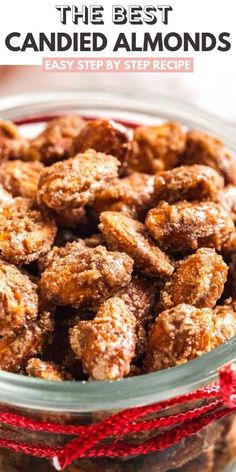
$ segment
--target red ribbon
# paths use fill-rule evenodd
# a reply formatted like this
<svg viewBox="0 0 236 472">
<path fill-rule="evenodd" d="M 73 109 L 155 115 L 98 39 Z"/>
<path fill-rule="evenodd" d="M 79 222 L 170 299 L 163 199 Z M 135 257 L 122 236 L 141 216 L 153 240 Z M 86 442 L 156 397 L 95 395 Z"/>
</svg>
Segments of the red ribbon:
<svg viewBox="0 0 236 472">
<path fill-rule="evenodd" d="M 220 370 L 219 381 L 211 386 L 200 389 L 195 392 L 184 395 L 156 404 L 125 410 L 98 423 L 84 426 L 76 425 L 63 425 L 52 423 L 45 423 L 15 414 L 7 412 L 0 413 L 0 423 L 37 432 L 47 432 L 56 434 L 73 435 L 76 437 L 61 447 L 57 447 L 4 439 L 0 439 L 0 447 L 6 448 L 16 452 L 43 458 L 51 459 L 56 470 L 63 470 L 74 460 L 82 458 L 115 457 L 126 457 L 147 454 L 165 449 L 192 435 L 196 434 L 211 423 L 236 412 L 236 372 L 232 366 L 226 366 Z M 205 405 L 191 409 L 183 413 L 179 413 L 169 416 L 147 419 L 148 415 L 157 413 L 169 407 L 178 406 L 197 400 L 208 400 Z M 124 435 L 154 430 L 162 427 L 162 432 L 138 445 L 123 441 Z M 164 427 L 172 429 L 163 431 Z M 105 442 L 108 438 L 113 441 Z"/>
</svg>

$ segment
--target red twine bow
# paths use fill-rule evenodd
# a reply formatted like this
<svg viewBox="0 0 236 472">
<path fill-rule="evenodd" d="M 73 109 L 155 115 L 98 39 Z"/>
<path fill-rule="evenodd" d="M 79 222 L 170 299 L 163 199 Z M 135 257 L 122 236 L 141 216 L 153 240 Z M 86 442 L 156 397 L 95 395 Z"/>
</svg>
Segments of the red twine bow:
<svg viewBox="0 0 236 472">
<path fill-rule="evenodd" d="M 180 396 L 169 400 L 146 406 L 129 409 L 118 413 L 98 423 L 84 426 L 76 425 L 63 425 L 38 421 L 15 414 L 7 412 L 0 413 L 0 423 L 37 432 L 45 432 L 76 436 L 62 447 L 26 443 L 7 439 L 0 439 L 0 447 L 6 448 L 16 452 L 43 458 L 51 459 L 56 470 L 60 471 L 65 469 L 73 460 L 82 458 L 115 457 L 124 457 L 142 455 L 162 450 L 175 444 L 185 438 L 193 435 L 200 431 L 212 422 L 219 420 L 236 411 L 236 372 L 232 366 L 226 366 L 219 372 L 219 381 L 211 386 L 200 389 L 195 392 Z M 177 413 L 170 416 L 163 416 L 156 418 L 146 419 L 146 415 L 155 414 L 169 407 L 184 405 L 188 401 L 207 400 L 207 404 L 200 407 L 194 408 L 182 413 Z M 162 432 L 155 437 L 148 439 L 141 444 L 136 445 L 121 440 L 125 435 L 154 430 L 162 427 Z M 163 428 L 172 428 L 164 432 Z M 109 443 L 104 440 L 113 439 Z"/>
</svg>

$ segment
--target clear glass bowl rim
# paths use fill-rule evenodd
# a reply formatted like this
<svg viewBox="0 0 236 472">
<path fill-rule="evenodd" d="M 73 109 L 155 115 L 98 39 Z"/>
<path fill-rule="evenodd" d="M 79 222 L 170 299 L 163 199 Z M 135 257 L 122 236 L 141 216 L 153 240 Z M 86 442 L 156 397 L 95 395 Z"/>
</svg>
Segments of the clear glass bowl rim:
<svg viewBox="0 0 236 472">
<path fill-rule="evenodd" d="M 218 369 L 227 363 L 234 362 L 236 355 L 236 337 L 208 354 L 178 367 L 136 377 L 132 377 L 114 382 L 50 382 L 0 371 L 0 403 L 38 410 L 65 412 L 82 412 L 116 410 L 157 402 L 195 390 L 216 380 Z M 156 117 L 165 119 L 178 120 L 187 126 L 196 127 L 211 133 L 224 140 L 230 150 L 236 153 L 236 134 L 233 126 L 215 117 L 190 106 L 162 96 L 156 99 L 155 103 L 145 100 L 111 94 L 72 91 L 62 92 L 51 93 L 37 93 L 11 96 L 0 98 L 0 114 L 3 119 L 11 119 L 15 120 L 25 117 L 48 114 L 56 114 L 62 111 L 75 111 L 92 116 L 101 116 L 106 112 L 115 118 L 120 118 L 120 114 L 128 121 L 138 121 L 138 117 L 154 119 Z"/>
</svg>

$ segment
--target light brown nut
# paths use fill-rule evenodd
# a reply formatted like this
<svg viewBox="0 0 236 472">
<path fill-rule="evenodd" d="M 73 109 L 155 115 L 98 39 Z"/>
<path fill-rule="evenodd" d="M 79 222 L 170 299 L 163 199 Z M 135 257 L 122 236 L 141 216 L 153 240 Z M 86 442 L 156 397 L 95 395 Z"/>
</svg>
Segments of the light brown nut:
<svg viewBox="0 0 236 472">
<path fill-rule="evenodd" d="M 97 193 L 102 190 L 117 177 L 118 173 L 119 161 L 115 158 L 111 156 L 99 153 L 91 149 L 82 154 L 78 155 L 65 161 L 58 162 L 47 168 L 41 174 L 38 189 L 38 197 L 39 203 L 58 212 L 74 208 L 79 208 L 89 203 L 92 203 Z"/>
<path fill-rule="evenodd" d="M 131 360 L 134 356 L 136 339 L 135 332 L 135 327 L 136 321 L 134 316 L 127 308 L 123 300 L 117 297 L 108 300 L 101 305 L 97 314 L 93 321 L 79 321 L 70 331 L 70 340 L 72 348 L 75 352 L 79 359 L 81 358 L 83 366 L 85 372 L 89 374 L 90 378 L 96 380 L 116 380 L 122 378 L 129 373 Z"/>
<path fill-rule="evenodd" d="M 148 212 L 145 223 L 146 227 L 159 246 L 163 249 L 171 252 L 180 252 L 187 253 L 195 250 L 201 247 L 210 247 L 220 251 L 227 245 L 227 241 L 230 235 L 234 230 L 234 224 L 229 214 L 223 209 L 221 205 L 211 202 L 202 202 L 198 203 L 182 201 L 172 205 L 167 203 L 163 203 Z"/>
<path fill-rule="evenodd" d="M 201 164 L 209 166 L 218 171 L 224 178 L 226 182 L 236 184 L 236 164 L 233 157 L 225 147 L 224 143 L 218 139 L 209 135 L 196 130 L 190 130 L 187 134 L 186 148 L 184 153 L 181 158 L 181 163 L 189 165 L 194 164 Z"/>
<path fill-rule="evenodd" d="M 154 196 L 157 202 L 162 200 L 170 203 L 174 203 L 181 200 L 194 201 L 192 200 L 201 201 L 206 201 L 204 200 L 214 201 L 217 199 L 218 191 L 224 188 L 224 179 L 213 169 L 209 167 L 201 165 L 194 165 L 192 166 L 181 166 L 169 171 L 163 171 L 155 176 L 154 192 Z"/>
<path fill-rule="evenodd" d="M 88 149 L 94 149 L 95 151 L 115 156 L 121 163 L 120 173 L 126 168 L 126 163 L 131 146 L 132 132 L 124 126 L 111 120 L 92 120 L 87 122 L 86 126 L 83 128 L 74 141 L 74 154 L 84 152 Z"/>
<path fill-rule="evenodd" d="M 217 301 L 221 296 L 223 292 L 225 283 L 227 279 L 228 268 L 221 256 L 216 253 L 214 249 L 202 248 L 192 255 L 188 257 L 179 263 L 176 271 L 170 280 L 166 282 L 165 286 L 161 293 L 159 306 L 162 311 L 183 303 L 192 305 L 198 308 L 209 307 L 214 307 Z"/>
<path fill-rule="evenodd" d="M 146 174 L 138 173 L 136 172 L 127 177 L 120 179 L 101 192 L 96 198 L 93 206 L 95 213 L 98 217 L 101 212 L 110 210 L 124 212 L 127 216 L 131 216 L 138 219 L 145 215 L 146 211 L 153 206 L 154 176 Z"/>
<path fill-rule="evenodd" d="M 42 213 L 35 209 L 33 201 L 19 197 L 5 204 L 0 207 L 0 252 L 8 261 L 16 264 L 27 263 L 37 260 L 39 256 L 49 251 L 55 238 L 57 229 L 53 219 L 45 213 Z"/>
<path fill-rule="evenodd" d="M 73 257 L 77 257 L 79 253 L 84 251 L 87 247 L 84 240 L 82 239 L 78 239 L 74 241 L 66 243 L 65 246 L 59 247 L 61 246 L 53 246 L 53 248 L 46 254 L 42 256 L 38 259 L 38 263 L 40 270 L 40 271 L 44 271 L 48 268 L 50 268 L 52 264 L 69 255 L 72 255 Z"/>
<path fill-rule="evenodd" d="M 13 122 L 0 120 L 0 160 L 1 162 L 9 159 L 13 159 L 24 158 L 26 152 L 28 147 L 28 141 L 21 136 L 17 126 L 12 123 Z"/>
<path fill-rule="evenodd" d="M 38 183 L 40 174 L 43 169 L 43 165 L 39 162 L 25 162 L 21 160 L 5 161 L 0 166 L 0 184 L 11 194 L 15 197 L 20 196 L 36 200 Z"/>
<path fill-rule="evenodd" d="M 68 380 L 73 380 L 73 376 L 62 367 L 52 362 L 47 361 L 43 361 L 38 358 L 31 358 L 27 363 L 26 370 L 29 376 L 41 378 L 41 379 L 51 381 L 59 381 L 57 382 Z"/>
<path fill-rule="evenodd" d="M 235 223 L 236 221 L 236 186 L 232 185 L 228 185 L 218 193 L 218 201 L 225 209 L 227 211 L 230 213 L 232 218 Z"/>
<path fill-rule="evenodd" d="M 228 340 L 235 336 L 236 318 L 236 312 L 234 308 L 226 305 L 220 305 L 215 307 L 213 311 L 213 315 L 214 327 L 215 331 L 214 335 L 216 342 L 216 346 L 222 344 Z"/>
<path fill-rule="evenodd" d="M 123 287 L 129 283 L 133 267 L 133 261 L 129 256 L 123 253 L 107 251 L 105 247 L 99 246 L 95 248 L 88 249 L 75 255 L 73 252 L 52 263 L 41 276 L 40 287 L 46 298 L 52 300 L 56 303 L 64 305 L 71 305 L 77 308 L 82 306 L 89 307 L 96 307 Z"/>
<path fill-rule="evenodd" d="M 41 161 L 46 165 L 50 165 L 56 162 L 67 158 L 73 155 L 72 146 L 74 139 L 85 125 L 85 121 L 77 115 L 69 115 L 67 116 L 62 116 L 53 120 L 49 121 L 45 129 L 38 136 L 31 140 L 27 154 L 27 159 Z"/>
<path fill-rule="evenodd" d="M 25 366 L 28 359 L 41 353 L 44 347 L 50 340 L 54 328 L 54 324 L 50 313 L 44 312 L 38 319 L 26 327 L 19 330 L 14 333 L 5 336 L 0 339 L 0 369 L 12 372 L 20 372 Z"/>
<path fill-rule="evenodd" d="M 149 372 L 171 367 L 182 364 L 211 350 L 233 337 L 236 333 L 236 314 L 230 307 L 226 306 L 218 307 L 214 310 L 207 308 L 203 308 L 199 309 L 186 304 L 181 304 L 171 309 L 162 312 L 157 318 L 151 330 L 148 345 L 146 361 L 146 370 Z"/>
<path fill-rule="evenodd" d="M 36 285 L 32 283 L 28 276 L 23 274 L 14 266 L 0 259 L 0 336 L 11 333 L 16 330 L 27 325 L 28 322 L 37 318 L 38 312 L 38 302 L 37 289 Z"/>
<path fill-rule="evenodd" d="M 143 224 L 124 215 L 118 212 L 108 212 L 110 211 L 101 213 L 100 219 L 101 223 L 99 227 L 102 232 L 103 233 L 108 244 L 112 249 L 126 252 L 135 262 L 136 267 L 140 269 L 145 274 L 150 276 L 171 275 L 174 269 L 169 260 L 168 256 L 161 251 L 152 241 L 147 234 L 145 227 Z"/>
<path fill-rule="evenodd" d="M 180 154 L 184 151 L 186 139 L 186 135 L 180 124 L 173 122 L 169 122 L 155 126 L 142 126 L 135 129 L 132 150 L 128 163 L 128 168 L 136 171 L 150 173 L 155 173 L 166 169 L 170 169 L 174 167 L 178 164 Z"/>
</svg>

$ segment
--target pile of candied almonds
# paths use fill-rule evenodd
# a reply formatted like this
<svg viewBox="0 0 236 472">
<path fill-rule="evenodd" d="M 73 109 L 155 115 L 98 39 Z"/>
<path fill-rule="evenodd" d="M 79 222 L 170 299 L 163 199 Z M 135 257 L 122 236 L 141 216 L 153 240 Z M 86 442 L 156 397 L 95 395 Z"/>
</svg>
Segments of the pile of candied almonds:
<svg viewBox="0 0 236 472">
<path fill-rule="evenodd" d="M 23 138 L 17 125 L 0 120 L 0 369 L 49 380 L 116 380 L 128 376 L 139 375 L 182 364 L 213 349 L 236 335 L 236 162 L 220 140 L 195 130 L 186 131 L 179 123 L 168 122 L 154 126 L 139 126 L 133 129 L 109 120 L 97 119 L 86 121 L 77 116 L 67 115 L 50 120 L 40 134 L 32 139 Z"/>
</svg>

